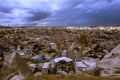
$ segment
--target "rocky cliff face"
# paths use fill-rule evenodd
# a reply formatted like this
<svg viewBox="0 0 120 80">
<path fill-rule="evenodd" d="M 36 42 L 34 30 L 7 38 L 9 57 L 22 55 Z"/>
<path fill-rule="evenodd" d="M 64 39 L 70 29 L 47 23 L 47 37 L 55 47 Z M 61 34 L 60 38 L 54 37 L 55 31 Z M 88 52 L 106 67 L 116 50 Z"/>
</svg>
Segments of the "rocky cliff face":
<svg viewBox="0 0 120 80">
<path fill-rule="evenodd" d="M 102 69 L 101 70 L 100 76 L 105 76 L 116 77 L 120 77 L 120 45 L 117 46 L 117 47 L 112 50 L 111 51 L 111 52 L 106 55 L 98 64 L 98 67 Z"/>
<path fill-rule="evenodd" d="M 10 53 L 5 56 L 5 58 L 4 63 L 2 68 L 1 73 L 0 79 L 2 80 L 6 80 L 11 79 L 9 78 L 15 75 L 18 75 L 23 77 L 23 78 L 28 76 L 32 73 L 31 72 L 26 64 L 22 59 L 21 56 L 20 56 L 15 52 L 11 53 Z"/>
</svg>

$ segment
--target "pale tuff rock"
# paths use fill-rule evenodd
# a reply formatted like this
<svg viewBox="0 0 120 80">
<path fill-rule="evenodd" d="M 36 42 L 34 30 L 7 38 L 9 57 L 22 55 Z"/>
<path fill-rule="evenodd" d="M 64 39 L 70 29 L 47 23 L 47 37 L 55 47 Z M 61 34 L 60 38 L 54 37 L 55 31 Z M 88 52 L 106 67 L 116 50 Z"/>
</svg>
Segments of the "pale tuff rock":
<svg viewBox="0 0 120 80">
<path fill-rule="evenodd" d="M 119 75 L 120 78 L 120 72 L 119 74 L 120 68 L 120 64 L 119 66 L 120 62 L 120 58 L 112 58 L 110 59 L 105 59 L 99 62 L 98 67 L 102 69 L 101 70 L 100 76 L 106 76 L 117 77 Z"/>
<path fill-rule="evenodd" d="M 31 72 L 24 61 L 20 56 L 21 55 L 19 55 L 15 52 L 11 53 L 10 55 L 10 53 L 6 55 L 4 62 L 4 64 L 2 68 L 1 74 L 2 76 L 1 75 L 1 80 L 5 80 L 9 79 L 12 75 L 10 74 L 16 74 L 17 73 L 25 78 L 26 77 L 32 74 L 31 73 Z"/>
<path fill-rule="evenodd" d="M 24 78 L 23 77 L 19 75 L 17 75 L 13 76 L 10 80 L 24 80 Z"/>
<path fill-rule="evenodd" d="M 109 54 L 105 55 L 104 59 L 109 58 L 120 57 L 120 45 L 119 45 L 116 47 L 112 50 L 111 50 Z"/>
<path fill-rule="evenodd" d="M 120 57 L 119 59 L 120 55 L 119 57 L 120 51 L 120 45 L 119 45 L 115 48 L 109 53 L 99 62 L 98 67 L 102 69 L 101 72 L 101 74 L 99 75 L 104 76 L 110 76 L 113 77 L 111 76 L 116 77 L 120 77 L 120 72 L 119 74 L 120 70 Z"/>
</svg>

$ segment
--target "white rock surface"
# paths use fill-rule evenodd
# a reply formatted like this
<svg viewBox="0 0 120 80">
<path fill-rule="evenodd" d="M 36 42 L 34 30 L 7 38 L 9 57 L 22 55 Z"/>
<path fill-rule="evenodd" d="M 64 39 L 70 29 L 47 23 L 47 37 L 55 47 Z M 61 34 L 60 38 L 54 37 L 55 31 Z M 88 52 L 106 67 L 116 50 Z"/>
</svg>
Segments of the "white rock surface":
<svg viewBox="0 0 120 80">
<path fill-rule="evenodd" d="M 16 75 L 14 76 L 9 80 L 24 80 L 24 78 L 22 76 Z"/>
<path fill-rule="evenodd" d="M 99 75 L 103 76 L 107 76 L 116 77 L 120 77 L 120 45 L 117 46 L 117 47 L 112 50 L 111 51 L 111 52 L 106 55 L 98 64 L 98 67 L 102 69 L 101 72 L 101 74 Z"/>
<path fill-rule="evenodd" d="M 120 57 L 120 45 L 118 45 L 118 46 L 111 50 L 110 53 L 109 53 L 106 55 L 105 56 L 103 59 L 112 58 L 116 57 Z"/>
<path fill-rule="evenodd" d="M 33 75 L 36 77 L 42 75 L 42 73 L 40 72 L 38 72 Z"/>
</svg>

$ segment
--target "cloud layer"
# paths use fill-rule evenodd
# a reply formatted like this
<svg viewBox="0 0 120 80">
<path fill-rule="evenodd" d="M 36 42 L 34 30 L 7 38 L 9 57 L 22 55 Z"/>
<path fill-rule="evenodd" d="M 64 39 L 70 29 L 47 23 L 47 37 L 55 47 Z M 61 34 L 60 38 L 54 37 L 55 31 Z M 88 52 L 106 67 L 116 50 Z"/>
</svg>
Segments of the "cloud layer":
<svg viewBox="0 0 120 80">
<path fill-rule="evenodd" d="M 105 25 L 120 25 L 120 14 L 119 16 L 120 11 L 119 6 L 120 8 L 120 1 L 118 0 L 0 0 L 0 24 L 3 25 L 24 25 L 44 26 L 86 26 Z"/>
</svg>

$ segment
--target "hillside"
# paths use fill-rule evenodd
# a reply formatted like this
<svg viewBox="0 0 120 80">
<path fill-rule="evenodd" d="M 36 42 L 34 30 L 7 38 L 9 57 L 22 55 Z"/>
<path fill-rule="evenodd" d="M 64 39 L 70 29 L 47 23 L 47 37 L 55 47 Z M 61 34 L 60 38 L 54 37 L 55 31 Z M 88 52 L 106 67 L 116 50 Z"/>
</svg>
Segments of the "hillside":
<svg viewBox="0 0 120 80">
<path fill-rule="evenodd" d="M 48 79 L 53 80 L 62 76 L 60 75 L 64 75 L 64 79 L 61 80 L 67 80 L 69 79 L 76 80 L 85 78 L 87 80 L 87 79 L 96 80 L 96 79 L 101 80 L 105 79 L 106 80 L 108 79 L 113 80 L 112 77 L 120 77 L 120 71 L 119 66 L 120 60 L 120 52 L 119 54 L 120 46 L 119 48 L 120 42 L 120 28 L 118 27 L 102 27 L 102 29 L 99 27 L 62 27 L 64 28 L 56 27 L 50 27 L 46 28 L 38 27 L 0 27 L 0 70 L 1 74 L 0 75 L 0 79 L 4 80 L 8 80 L 10 79 L 12 80 L 17 79 L 22 80 L 26 78 L 32 80 L 36 79 L 34 80 L 39 80 L 39 78 L 44 80 Z M 96 77 L 87 77 L 89 76 L 98 76 Z M 103 77 L 108 77 L 106 78 L 101 78 Z M 39 76 L 40 77 L 35 77 L 35 76 Z M 81 75 L 83 76 L 78 76 Z"/>
<path fill-rule="evenodd" d="M 28 77 L 28 78 L 24 80 L 120 80 L 119 78 L 115 78 L 103 77 L 99 77 L 87 76 L 73 75 L 66 75 L 68 76 L 60 75 L 46 75 L 44 76 L 32 77 Z"/>
</svg>

